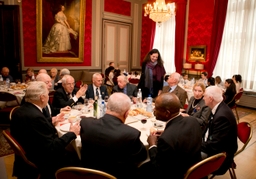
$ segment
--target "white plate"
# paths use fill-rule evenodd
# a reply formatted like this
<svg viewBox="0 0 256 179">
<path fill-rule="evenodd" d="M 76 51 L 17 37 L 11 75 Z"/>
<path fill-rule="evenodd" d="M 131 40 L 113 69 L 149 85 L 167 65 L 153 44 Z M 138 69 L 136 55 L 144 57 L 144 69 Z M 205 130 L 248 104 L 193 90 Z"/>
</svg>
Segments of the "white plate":
<svg viewBox="0 0 256 179">
<path fill-rule="evenodd" d="M 64 132 L 68 132 L 70 128 L 70 123 L 65 123 L 67 124 L 64 124 L 60 126 L 60 130 Z"/>
</svg>

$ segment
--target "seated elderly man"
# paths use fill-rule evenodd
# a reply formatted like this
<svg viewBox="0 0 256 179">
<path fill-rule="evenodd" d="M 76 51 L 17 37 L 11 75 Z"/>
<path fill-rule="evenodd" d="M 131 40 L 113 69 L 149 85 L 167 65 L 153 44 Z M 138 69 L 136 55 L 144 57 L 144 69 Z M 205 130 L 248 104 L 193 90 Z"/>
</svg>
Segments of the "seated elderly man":
<svg viewBox="0 0 256 179">
<path fill-rule="evenodd" d="M 53 124 L 56 124 L 59 120 L 58 121 L 58 116 L 54 117 L 53 116 L 58 114 L 60 112 L 58 111 L 54 111 L 54 110 L 51 104 L 50 105 L 50 101 L 48 101 L 48 103 L 44 109 L 43 107 L 43 113 L 47 119 L 48 118 Z M 36 80 L 37 81 L 41 81 L 45 83 L 46 83 L 48 91 L 49 90 L 50 90 L 52 86 L 51 79 L 49 75 L 44 73 L 41 73 L 37 75 Z M 67 106 L 63 108 L 62 107 L 60 111 L 67 111 L 71 110 L 70 106 Z"/>
<path fill-rule="evenodd" d="M 214 174 L 219 175 L 225 174 L 231 165 L 232 164 L 234 155 L 238 148 L 237 143 L 237 125 L 235 117 L 232 111 L 223 101 L 222 91 L 219 87 L 215 86 L 210 86 L 206 88 L 204 96 L 205 105 L 211 109 L 212 115 L 209 120 L 208 128 L 204 132 L 204 139 L 202 145 L 202 159 L 216 154 L 222 152 L 226 152 L 227 157 L 222 165 Z"/>
<path fill-rule="evenodd" d="M 85 84 L 82 86 L 81 86 L 79 90 L 75 89 L 75 83 L 74 78 L 70 75 L 65 75 L 62 79 L 62 87 L 56 90 L 54 94 L 52 106 L 54 107 L 54 110 L 60 112 L 60 109 L 66 106 L 71 106 L 71 107 L 77 103 L 78 102 L 84 103 L 84 101 L 82 97 L 85 93 L 87 89 L 87 85 Z"/>
<path fill-rule="evenodd" d="M 9 78 L 10 82 L 13 82 L 14 81 L 13 78 L 9 73 L 10 71 L 8 67 L 3 67 L 1 71 L 1 74 L 4 81 L 8 78 Z"/>
<path fill-rule="evenodd" d="M 98 99 L 99 95 L 101 95 L 103 100 L 106 97 L 104 96 L 108 96 L 108 94 L 106 86 L 102 85 L 103 81 L 102 76 L 100 73 L 94 73 L 92 77 L 92 84 L 89 84 L 88 87 L 88 91 L 87 89 L 85 96 L 86 94 L 86 98 L 90 98 L 95 99 L 96 95 Z"/>
<path fill-rule="evenodd" d="M 115 93 L 110 96 L 108 101 L 106 114 L 101 118 L 97 120 L 93 118 L 83 118 L 80 123 L 81 127 L 81 133 L 80 133 L 82 144 L 81 156 L 82 158 L 82 166 L 94 169 L 102 170 L 115 176 L 119 179 L 126 179 L 136 178 L 136 174 L 137 164 L 142 161 L 146 159 L 147 155 L 146 148 L 140 140 L 140 132 L 136 129 L 125 124 L 124 123 L 129 112 L 131 104 L 128 96 L 122 93 Z"/>
<path fill-rule="evenodd" d="M 185 104 L 187 97 L 187 92 L 178 85 L 180 78 L 180 74 L 176 72 L 175 72 L 171 74 L 170 75 L 167 81 L 168 85 L 169 86 L 164 86 L 162 92 L 163 93 L 169 92 L 174 94 L 179 98 L 180 102 L 180 108 L 183 108 Z"/>
<path fill-rule="evenodd" d="M 60 70 L 59 75 L 59 80 L 56 84 L 55 82 L 54 89 L 55 90 L 56 90 L 61 87 L 62 87 L 62 80 L 60 79 L 62 79 L 64 75 L 70 75 L 70 71 L 66 68 L 64 68 Z"/>
<path fill-rule="evenodd" d="M 117 92 L 121 92 L 125 94 L 130 97 L 132 96 L 133 97 L 133 101 L 136 100 L 137 94 L 137 87 L 134 85 L 129 83 L 128 78 L 127 80 L 127 76 L 123 75 L 119 75 L 117 79 L 118 85 L 114 86 L 112 92 L 113 93 Z"/>
<path fill-rule="evenodd" d="M 154 114 L 158 120 L 164 121 L 166 122 L 166 126 L 164 130 L 161 134 L 156 133 L 156 131 L 152 132 L 148 137 L 150 162 L 145 164 L 141 166 L 141 178 L 157 178 L 166 179 L 170 178 L 179 179 L 183 179 L 184 175 L 189 167 L 201 160 L 201 154 L 202 132 L 200 126 L 195 118 L 191 116 L 187 117 L 183 117 L 180 113 L 180 102 L 176 95 L 172 93 L 163 93 L 156 97 Z"/>
<path fill-rule="evenodd" d="M 73 165 L 73 163 L 69 163 L 68 153 L 65 149 L 73 139 L 74 140 L 80 132 L 80 126 L 78 123 L 71 125 L 69 131 L 61 137 L 59 138 L 56 130 L 52 123 L 48 120 L 47 120 L 42 111 L 44 107 L 46 107 L 49 98 L 48 94 L 49 92 L 45 83 L 43 82 L 36 81 L 29 84 L 26 90 L 25 100 L 26 100 L 25 104 L 15 110 L 13 114 L 10 127 L 11 135 L 18 141 L 25 151 L 27 158 L 37 166 L 42 179 L 55 179 L 55 175 L 56 170 L 62 167 L 67 166 Z M 23 159 L 15 155 L 14 170 L 14 175 L 20 178 L 29 179 L 33 177 L 29 174 L 33 174 L 33 169 L 23 161 Z M 60 116 L 63 118 L 64 113 Z M 75 155 L 73 156 L 75 160 Z"/>
</svg>

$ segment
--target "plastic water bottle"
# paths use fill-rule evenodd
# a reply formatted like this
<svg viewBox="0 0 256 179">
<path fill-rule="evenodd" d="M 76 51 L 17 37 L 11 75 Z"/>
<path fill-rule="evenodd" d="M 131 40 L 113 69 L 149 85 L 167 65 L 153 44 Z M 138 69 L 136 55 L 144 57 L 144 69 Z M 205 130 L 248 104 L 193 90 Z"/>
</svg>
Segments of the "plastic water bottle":
<svg viewBox="0 0 256 179">
<path fill-rule="evenodd" d="M 137 94 L 137 106 L 138 108 L 142 108 L 142 93 L 140 88 Z"/>
<path fill-rule="evenodd" d="M 151 112 L 152 112 L 152 98 L 150 94 L 147 98 L 147 104 L 146 111 Z"/>
<path fill-rule="evenodd" d="M 101 115 L 102 110 L 101 112 L 102 108 L 101 105 L 102 107 L 102 100 L 103 102 L 102 97 L 100 94 L 97 102 L 97 117 L 98 119 L 102 116 Z"/>
<path fill-rule="evenodd" d="M 6 78 L 6 87 L 9 88 L 10 86 L 10 79 L 8 78 Z"/>
<path fill-rule="evenodd" d="M 103 99 L 102 102 L 99 108 L 100 110 L 100 117 L 103 117 L 105 113 L 105 103 Z"/>
<path fill-rule="evenodd" d="M 35 81 L 35 78 L 34 73 L 31 78 L 31 81 Z"/>
</svg>

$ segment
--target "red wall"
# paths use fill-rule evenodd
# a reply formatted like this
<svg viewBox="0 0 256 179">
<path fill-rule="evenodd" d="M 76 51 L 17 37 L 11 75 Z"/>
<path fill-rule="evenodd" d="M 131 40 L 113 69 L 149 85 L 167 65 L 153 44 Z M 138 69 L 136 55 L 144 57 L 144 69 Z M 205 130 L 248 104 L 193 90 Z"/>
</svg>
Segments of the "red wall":
<svg viewBox="0 0 256 179">
<path fill-rule="evenodd" d="M 37 58 L 36 49 L 36 1 L 26 0 L 22 0 L 23 26 L 24 48 L 24 66 L 86 66 L 91 66 L 91 45 L 92 9 L 92 0 L 86 0 L 86 15 L 85 20 L 84 57 L 84 62 L 79 64 L 75 63 L 38 63 L 36 59 Z M 213 14 L 214 0 L 209 0 L 205 1 L 199 0 L 190 0 L 189 13 L 188 31 L 187 42 L 187 53 L 190 45 L 206 45 L 207 49 L 206 48 L 207 53 L 206 58 L 207 62 L 209 59 L 209 53 L 211 33 Z M 131 14 L 131 6 L 130 2 L 123 1 L 119 0 L 105 0 L 105 5 L 104 9 L 106 12 L 110 12 L 128 16 L 132 15 Z M 142 34 L 141 53 L 142 59 L 148 51 L 148 44 L 149 38 L 147 35 L 148 29 L 145 29 L 148 25 L 151 20 L 147 17 L 143 16 L 142 27 Z M 188 61 L 188 54 L 186 59 Z M 117 6 L 113 6 L 114 3 Z M 152 0 L 148 0 L 151 2 Z M 165 2 L 169 2 L 168 0 Z"/>
<path fill-rule="evenodd" d="M 206 62 L 202 62 L 202 63 L 207 64 L 209 61 L 209 54 L 210 44 L 212 29 L 213 18 L 214 4 L 214 0 L 209 0 L 205 1 L 199 0 L 190 0 L 189 9 L 188 29 L 187 44 L 187 56 L 186 61 L 188 61 L 188 58 L 189 46 L 202 45 L 206 45 Z"/>
</svg>

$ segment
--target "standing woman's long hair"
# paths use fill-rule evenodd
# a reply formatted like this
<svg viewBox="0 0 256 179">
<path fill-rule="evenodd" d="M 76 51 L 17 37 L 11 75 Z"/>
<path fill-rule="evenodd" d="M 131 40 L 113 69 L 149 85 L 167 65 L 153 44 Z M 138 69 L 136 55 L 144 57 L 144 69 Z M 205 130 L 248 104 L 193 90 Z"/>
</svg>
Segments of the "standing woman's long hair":
<svg viewBox="0 0 256 179">
<path fill-rule="evenodd" d="M 148 52 L 146 56 L 144 58 L 143 62 L 150 62 L 151 61 L 150 56 L 155 53 L 159 54 L 158 55 L 157 64 L 161 66 L 163 66 L 163 61 L 159 51 L 157 50 L 159 49 L 152 49 L 152 50 Z"/>
</svg>

